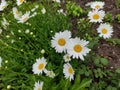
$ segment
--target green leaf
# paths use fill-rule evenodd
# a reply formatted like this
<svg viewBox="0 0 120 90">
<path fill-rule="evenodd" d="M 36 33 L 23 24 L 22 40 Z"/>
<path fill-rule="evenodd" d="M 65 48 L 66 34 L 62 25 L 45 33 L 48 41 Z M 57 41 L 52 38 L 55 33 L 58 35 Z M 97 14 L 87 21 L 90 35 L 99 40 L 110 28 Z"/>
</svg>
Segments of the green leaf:
<svg viewBox="0 0 120 90">
<path fill-rule="evenodd" d="M 107 66 L 108 64 L 108 60 L 105 58 L 101 58 L 100 60 L 103 65 Z"/>
<path fill-rule="evenodd" d="M 87 87 L 92 81 L 92 79 L 84 79 L 81 83 L 76 89 L 77 90 L 81 90 L 83 88 Z"/>
<path fill-rule="evenodd" d="M 118 73 L 120 73 L 120 68 L 117 68 L 115 71 Z"/>
</svg>

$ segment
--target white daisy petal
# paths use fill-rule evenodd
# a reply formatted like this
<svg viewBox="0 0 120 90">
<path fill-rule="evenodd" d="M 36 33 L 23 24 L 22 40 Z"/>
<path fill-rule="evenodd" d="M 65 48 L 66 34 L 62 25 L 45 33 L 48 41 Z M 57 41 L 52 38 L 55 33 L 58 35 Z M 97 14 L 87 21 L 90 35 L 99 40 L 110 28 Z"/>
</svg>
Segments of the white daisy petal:
<svg viewBox="0 0 120 90">
<path fill-rule="evenodd" d="M 19 6 L 24 2 L 26 1 L 24 0 L 17 0 L 17 5 Z"/>
<path fill-rule="evenodd" d="M 1 0 L 0 9 L 0 11 L 3 11 L 8 5 L 6 1 L 5 0 Z"/>
</svg>

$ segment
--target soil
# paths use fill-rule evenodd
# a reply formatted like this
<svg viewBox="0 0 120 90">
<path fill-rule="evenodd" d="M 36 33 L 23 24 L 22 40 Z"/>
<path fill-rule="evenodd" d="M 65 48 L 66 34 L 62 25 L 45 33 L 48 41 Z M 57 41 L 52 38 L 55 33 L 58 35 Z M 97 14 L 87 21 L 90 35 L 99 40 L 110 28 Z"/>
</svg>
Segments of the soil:
<svg viewBox="0 0 120 90">
<path fill-rule="evenodd" d="M 115 68 L 120 67 L 120 46 L 115 45 L 114 47 L 114 45 L 110 45 L 110 43 L 105 40 L 101 39 L 99 42 L 99 46 L 94 48 L 94 49 L 96 52 L 97 53 L 102 57 L 103 57 L 107 58 L 109 62 L 109 66 L 111 69 Z M 114 20 L 112 23 L 114 31 L 113 34 L 112 38 L 115 39 L 120 39 L 120 23 L 118 23 L 117 19 L 116 21 L 116 16 L 119 12 L 120 15 L 120 7 L 118 8 L 115 2 L 117 1 L 115 0 L 101 0 L 105 2 L 105 4 L 104 8 L 105 12 L 110 12 L 108 13 L 112 14 L 112 16 Z M 93 1 L 91 0 L 74 0 L 75 2 L 83 8 L 88 8 L 84 5 L 87 3 Z M 72 21 L 75 27 L 72 28 L 75 29 L 76 29 L 76 19 L 73 19 Z"/>
</svg>

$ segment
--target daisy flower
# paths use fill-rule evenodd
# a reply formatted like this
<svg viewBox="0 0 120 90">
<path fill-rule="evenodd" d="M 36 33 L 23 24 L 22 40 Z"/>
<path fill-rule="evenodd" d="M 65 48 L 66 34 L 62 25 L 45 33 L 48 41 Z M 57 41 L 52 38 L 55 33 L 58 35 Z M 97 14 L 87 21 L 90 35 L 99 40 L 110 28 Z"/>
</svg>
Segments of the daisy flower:
<svg viewBox="0 0 120 90">
<path fill-rule="evenodd" d="M 84 57 L 82 56 L 86 56 L 87 53 L 89 53 L 90 49 L 86 47 L 89 42 L 84 40 L 80 40 L 77 36 L 76 38 L 70 40 L 70 42 L 68 44 L 67 49 L 67 53 L 74 58 L 78 58 L 76 59 L 81 58 L 79 59 L 84 60 Z"/>
<path fill-rule="evenodd" d="M 35 82 L 34 86 L 34 90 L 42 90 L 43 86 L 43 82 L 41 82 L 37 81 L 39 82 Z"/>
<path fill-rule="evenodd" d="M 42 58 L 36 59 L 36 63 L 34 64 L 33 65 L 33 70 L 31 70 L 35 73 L 33 74 L 38 74 L 39 75 L 40 73 L 41 75 L 44 70 L 47 63 L 45 58 L 43 56 Z"/>
<path fill-rule="evenodd" d="M 65 61 L 66 62 L 72 61 L 71 60 L 71 58 L 69 54 L 67 54 L 63 56 L 63 58 Z"/>
<path fill-rule="evenodd" d="M 91 8 L 94 9 L 102 9 L 105 4 L 104 2 L 98 1 L 94 1 L 96 2 L 92 2 L 90 5 Z"/>
<path fill-rule="evenodd" d="M 90 22 L 100 22 L 98 23 L 102 22 L 103 19 L 105 15 L 105 12 L 102 10 L 97 11 L 99 10 L 92 10 L 94 11 L 90 11 L 88 14 L 88 18 L 90 19 Z"/>
<path fill-rule="evenodd" d="M 17 0 L 17 5 L 19 6 L 24 2 L 26 1 L 24 0 Z"/>
<path fill-rule="evenodd" d="M 51 43 L 53 48 L 55 48 L 56 52 L 61 53 L 66 51 L 66 49 L 67 43 L 68 43 L 71 36 L 71 32 L 67 30 L 66 30 L 63 32 L 55 33 L 55 35 L 56 36 L 52 37 Z"/>
<path fill-rule="evenodd" d="M 13 7 L 12 11 L 13 9 L 14 18 L 18 20 L 21 18 L 22 14 L 22 12 L 19 12 L 16 7 Z"/>
<path fill-rule="evenodd" d="M 99 32 L 99 36 L 105 38 L 103 39 L 110 38 L 113 32 L 113 27 L 110 25 L 105 23 L 104 24 L 100 24 L 100 25 L 97 29 L 98 34 Z"/>
<path fill-rule="evenodd" d="M 0 11 L 3 11 L 7 6 L 8 5 L 6 1 L 5 0 L 1 0 L 0 9 Z"/>
<path fill-rule="evenodd" d="M 5 29 L 9 24 L 8 22 L 4 17 L 2 22 L 1 20 L 1 22 Z"/>
<path fill-rule="evenodd" d="M 48 76 L 52 78 L 56 77 L 55 76 L 55 74 L 52 70 L 50 71 L 45 69 L 44 71 L 46 74 Z"/>
<path fill-rule="evenodd" d="M 65 63 L 67 64 L 64 64 L 63 68 L 63 72 L 65 76 L 66 79 L 70 78 L 69 79 L 71 80 L 69 81 L 74 80 L 74 71 L 72 67 L 69 63 Z"/>
<path fill-rule="evenodd" d="M 30 15 L 30 11 L 27 12 L 23 15 L 21 17 L 18 22 L 21 23 L 23 23 L 27 21 L 31 16 Z"/>
<path fill-rule="evenodd" d="M 2 67 L 2 58 L 0 56 L 0 67 Z"/>
</svg>

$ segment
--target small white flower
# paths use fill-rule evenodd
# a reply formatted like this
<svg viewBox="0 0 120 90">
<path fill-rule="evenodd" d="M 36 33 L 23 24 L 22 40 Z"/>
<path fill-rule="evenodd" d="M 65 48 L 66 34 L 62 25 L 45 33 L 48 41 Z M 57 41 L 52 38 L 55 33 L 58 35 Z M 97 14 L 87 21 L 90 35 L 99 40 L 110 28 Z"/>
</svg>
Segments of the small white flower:
<svg viewBox="0 0 120 90">
<path fill-rule="evenodd" d="M 66 47 L 68 43 L 70 38 L 71 38 L 71 32 L 67 30 L 66 30 L 63 32 L 55 33 L 55 35 L 56 36 L 52 37 L 51 43 L 53 48 L 55 48 L 56 52 L 60 53 L 65 52 L 66 52 Z"/>
<path fill-rule="evenodd" d="M 27 34 L 31 31 L 28 29 L 26 29 L 25 32 Z"/>
<path fill-rule="evenodd" d="M 42 90 L 43 86 L 43 82 L 41 82 L 37 81 L 39 82 L 35 82 L 34 86 L 34 90 Z"/>
<path fill-rule="evenodd" d="M 69 81 L 74 80 L 74 71 L 72 67 L 69 63 L 65 63 L 67 64 L 64 64 L 63 68 L 63 72 L 65 76 L 66 79 L 70 78 L 69 79 L 71 80 Z"/>
<path fill-rule="evenodd" d="M 75 38 L 70 40 L 70 42 L 68 44 L 67 49 L 67 53 L 74 58 L 78 58 L 76 59 L 81 58 L 79 59 L 84 60 L 84 57 L 82 56 L 86 56 L 87 52 L 88 54 L 90 50 L 91 49 L 87 48 L 87 45 L 89 42 L 85 40 L 81 40 L 77 37 Z"/>
<path fill-rule="evenodd" d="M 71 58 L 69 54 L 67 54 L 63 56 L 63 58 L 65 61 L 66 62 L 72 61 L 71 60 Z"/>
<path fill-rule="evenodd" d="M 102 9 L 105 4 L 104 2 L 98 1 L 94 1 L 96 2 L 92 2 L 90 6 L 92 9 Z"/>
<path fill-rule="evenodd" d="M 93 10 L 88 13 L 88 17 L 90 20 L 90 22 L 100 22 L 98 23 L 102 22 L 103 18 L 104 20 L 105 12 L 102 10 L 97 11 L 99 10 Z"/>
<path fill-rule="evenodd" d="M 0 29 L 0 35 L 2 33 L 2 29 Z"/>
<path fill-rule="evenodd" d="M 2 22 L 1 20 L 1 22 L 5 29 L 6 29 L 6 27 L 10 24 L 8 22 L 4 17 Z"/>
<path fill-rule="evenodd" d="M 11 89 L 11 85 L 7 85 L 7 89 L 11 90 L 9 89 Z"/>
<path fill-rule="evenodd" d="M 19 12 L 16 7 L 13 7 L 12 11 L 13 10 L 14 17 L 17 21 L 18 20 L 22 17 L 22 12 Z"/>
<path fill-rule="evenodd" d="M 25 3 L 25 0 L 17 0 L 17 2 L 16 2 L 19 7 L 24 1 Z"/>
<path fill-rule="evenodd" d="M 93 3 L 91 2 L 87 2 L 89 3 L 85 4 L 85 6 L 89 6 Z"/>
<path fill-rule="evenodd" d="M 45 50 L 43 48 L 41 51 L 41 54 L 44 54 L 45 52 Z"/>
<path fill-rule="evenodd" d="M 30 35 L 33 35 L 33 32 L 30 32 Z"/>
<path fill-rule="evenodd" d="M 19 33 L 21 33 L 21 30 L 18 30 Z"/>
<path fill-rule="evenodd" d="M 55 76 L 55 74 L 52 70 L 50 71 L 49 71 L 45 69 L 44 71 L 46 74 L 48 76 L 52 78 L 56 77 Z"/>
<path fill-rule="evenodd" d="M 36 10 L 38 7 L 39 9 L 39 5 L 35 5 Z"/>
<path fill-rule="evenodd" d="M 37 12 L 35 12 L 29 17 L 35 17 L 37 14 Z"/>
<path fill-rule="evenodd" d="M 2 67 L 2 58 L 0 56 L 0 67 Z"/>
<path fill-rule="evenodd" d="M 37 9 L 35 8 L 31 9 L 31 11 L 33 12 Z"/>
<path fill-rule="evenodd" d="M 23 15 L 21 17 L 18 22 L 21 23 L 23 23 L 27 21 L 30 17 L 30 11 L 27 12 Z"/>
<path fill-rule="evenodd" d="M 11 36 L 7 35 L 6 34 L 6 38 L 9 38 Z"/>
<path fill-rule="evenodd" d="M 14 43 L 16 41 L 13 39 L 12 38 L 11 43 Z"/>
<path fill-rule="evenodd" d="M 60 14 L 62 14 L 66 16 L 66 13 L 64 13 L 63 9 L 60 9 L 56 11 Z"/>
<path fill-rule="evenodd" d="M 6 1 L 5 0 L 1 0 L 0 9 L 0 11 L 3 11 L 8 5 Z"/>
<path fill-rule="evenodd" d="M 40 73 L 41 75 L 44 70 L 47 63 L 45 58 L 43 56 L 42 58 L 36 59 L 36 63 L 33 64 L 33 70 L 31 70 L 35 73 L 33 74 L 38 74 L 39 75 Z"/>
<path fill-rule="evenodd" d="M 41 10 L 42 14 L 45 14 L 46 13 L 46 9 L 44 8 Z"/>
<path fill-rule="evenodd" d="M 113 31 L 113 27 L 110 25 L 105 23 L 104 24 L 100 24 L 100 25 L 97 29 L 98 34 L 99 32 L 99 36 L 105 38 L 103 39 L 110 38 L 112 35 Z"/>
</svg>

